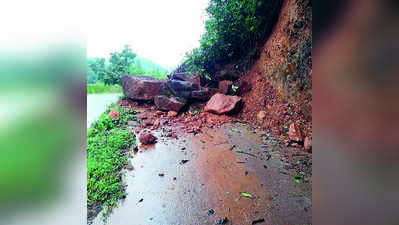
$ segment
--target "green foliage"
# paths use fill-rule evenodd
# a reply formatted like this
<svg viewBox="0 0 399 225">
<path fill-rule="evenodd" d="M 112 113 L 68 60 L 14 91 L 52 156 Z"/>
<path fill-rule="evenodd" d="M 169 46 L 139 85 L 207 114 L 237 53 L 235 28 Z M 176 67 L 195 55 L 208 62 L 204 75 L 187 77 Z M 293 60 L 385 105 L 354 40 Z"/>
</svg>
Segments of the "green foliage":
<svg viewBox="0 0 399 225">
<path fill-rule="evenodd" d="M 138 56 L 133 52 L 129 45 L 125 45 L 123 50 L 120 52 L 115 52 L 111 53 L 109 59 L 101 58 L 87 58 L 87 84 L 96 84 L 96 85 L 90 87 L 92 91 L 89 92 L 89 88 L 88 89 L 88 93 L 111 93 L 118 92 L 117 89 L 111 90 L 104 88 L 97 84 L 98 83 L 104 84 L 106 86 L 111 86 L 116 84 L 120 84 L 120 80 L 122 75 L 126 74 L 137 75 L 144 75 L 151 76 L 155 78 L 166 79 L 169 72 L 168 70 L 148 59 L 143 58 Z M 96 90 L 97 87 L 100 90 Z"/>
<path fill-rule="evenodd" d="M 249 198 L 252 198 L 253 196 L 251 194 L 243 192 L 242 194 L 241 192 L 241 196 Z"/>
<path fill-rule="evenodd" d="M 118 84 L 112 85 L 105 85 L 104 83 L 96 82 L 98 83 L 91 84 L 87 84 L 87 94 L 91 94 L 108 93 L 122 93 L 122 86 Z"/>
<path fill-rule="evenodd" d="M 97 75 L 97 78 L 91 78 L 90 81 L 93 81 L 104 80 L 105 74 L 106 73 L 105 60 L 104 58 L 96 58 L 92 60 L 88 60 L 88 66 L 90 70 L 92 73 Z"/>
<path fill-rule="evenodd" d="M 239 86 L 233 85 L 232 86 L 232 91 L 235 92 L 237 91 L 238 87 Z"/>
<path fill-rule="evenodd" d="M 87 203 L 88 209 L 104 208 L 104 218 L 109 214 L 113 207 L 118 206 L 118 200 L 125 197 L 125 191 L 122 182 L 122 169 L 127 163 L 129 146 L 135 143 L 135 135 L 127 130 L 125 126 L 128 121 L 135 118 L 135 113 L 134 109 L 128 108 L 121 108 L 113 106 L 107 109 L 106 113 L 102 114 L 99 120 L 94 123 L 88 131 L 87 136 Z M 117 119 L 110 119 L 108 113 L 111 109 L 120 111 L 120 117 Z"/>
<path fill-rule="evenodd" d="M 200 47 L 194 49 L 190 52 L 186 54 L 186 60 L 184 63 L 190 71 L 206 72 L 211 74 L 215 72 L 217 65 L 222 66 L 240 59 L 249 54 L 253 54 L 257 43 L 265 40 L 271 32 L 273 26 L 277 19 L 278 11 L 280 9 L 282 1 L 266 0 L 261 1 L 255 0 L 211 0 L 209 5 L 206 10 L 208 14 L 209 18 L 206 22 L 205 27 L 206 31 L 200 42 Z"/>
<path fill-rule="evenodd" d="M 106 75 L 103 80 L 106 85 L 111 84 L 120 84 L 120 80 L 122 75 L 124 74 L 128 74 L 129 68 L 133 63 L 136 56 L 136 54 L 132 52 L 132 50 L 129 45 L 125 45 L 125 46 L 122 52 L 117 52 L 111 53 L 111 56 L 109 60 L 110 65 L 107 67 L 105 75 Z"/>
<path fill-rule="evenodd" d="M 134 62 L 134 58 L 138 55 L 134 53 L 129 45 L 125 45 L 123 50 L 120 52 L 115 52 L 111 53 L 108 62 L 103 58 L 95 58 L 93 62 L 88 60 L 89 67 L 93 73 L 97 75 L 97 81 L 102 81 L 105 85 L 120 84 L 120 80 L 122 75 L 128 73 L 130 67 Z"/>
<path fill-rule="evenodd" d="M 241 153 L 244 151 L 240 148 L 236 148 L 234 151 Z"/>
</svg>

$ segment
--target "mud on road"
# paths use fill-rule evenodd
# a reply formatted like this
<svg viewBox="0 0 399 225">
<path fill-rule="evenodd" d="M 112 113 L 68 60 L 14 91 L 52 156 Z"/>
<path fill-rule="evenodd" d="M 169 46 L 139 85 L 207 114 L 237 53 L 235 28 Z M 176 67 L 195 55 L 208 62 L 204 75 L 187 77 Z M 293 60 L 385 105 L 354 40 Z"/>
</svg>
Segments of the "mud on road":
<svg viewBox="0 0 399 225">
<path fill-rule="evenodd" d="M 113 212 L 105 223 L 112 225 L 135 224 L 139 225 L 148 224 L 158 225 L 163 224 L 216 224 L 216 221 L 228 217 L 228 221 L 223 224 L 252 224 L 255 220 L 262 224 L 311 224 L 312 218 L 311 161 L 311 154 L 299 151 L 295 148 L 287 147 L 280 141 L 274 139 L 266 133 L 256 130 L 248 124 L 236 122 L 229 122 L 216 127 L 203 127 L 200 132 L 193 132 L 187 133 L 187 127 L 183 122 L 170 124 L 161 122 L 161 126 L 151 132 L 158 138 L 156 144 L 148 146 L 139 146 L 139 150 L 134 155 L 124 177 L 126 184 L 127 197 Z M 132 133 L 141 128 L 141 124 L 137 122 L 129 122 Z M 103 224 L 100 214 L 95 220 L 93 224 Z M 307 170 L 299 174 L 298 168 L 304 168 Z M 288 152 L 296 152 L 289 154 L 290 159 L 286 158 Z M 301 163 L 301 167 L 292 165 Z"/>
</svg>

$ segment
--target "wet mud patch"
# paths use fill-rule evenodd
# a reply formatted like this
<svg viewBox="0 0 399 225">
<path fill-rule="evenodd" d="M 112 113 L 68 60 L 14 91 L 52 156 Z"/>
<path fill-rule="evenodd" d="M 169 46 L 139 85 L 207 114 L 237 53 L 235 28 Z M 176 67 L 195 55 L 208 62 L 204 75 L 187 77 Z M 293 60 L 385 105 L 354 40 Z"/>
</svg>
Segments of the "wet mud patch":
<svg viewBox="0 0 399 225">
<path fill-rule="evenodd" d="M 285 167 L 284 161 L 280 160 L 281 148 L 286 148 L 283 144 L 276 140 L 243 124 L 225 124 L 216 129 L 207 129 L 197 137 L 191 139 L 198 150 L 198 158 L 197 163 L 201 182 L 208 191 L 211 203 L 216 212 L 216 217 L 228 217 L 232 224 L 247 224 L 264 219 L 267 224 L 302 224 L 311 223 L 311 183 L 299 183 L 295 182 L 296 171 Z"/>
<path fill-rule="evenodd" d="M 158 139 L 156 144 L 148 146 L 138 145 L 138 150 L 128 164 L 132 166 L 125 174 L 127 197 L 113 212 L 105 224 L 215 224 L 218 221 L 224 220 L 226 224 L 259 224 L 311 224 L 311 183 L 296 182 L 295 177 L 297 173 L 294 169 L 287 167 L 283 155 L 285 151 L 295 151 L 264 133 L 253 129 L 250 125 L 239 123 L 228 123 L 216 128 L 205 128 L 199 133 L 186 133 L 185 126 L 162 126 L 152 132 Z M 95 224 L 105 223 L 97 218 Z M 174 137 L 169 136 L 170 131 L 174 133 Z"/>
</svg>

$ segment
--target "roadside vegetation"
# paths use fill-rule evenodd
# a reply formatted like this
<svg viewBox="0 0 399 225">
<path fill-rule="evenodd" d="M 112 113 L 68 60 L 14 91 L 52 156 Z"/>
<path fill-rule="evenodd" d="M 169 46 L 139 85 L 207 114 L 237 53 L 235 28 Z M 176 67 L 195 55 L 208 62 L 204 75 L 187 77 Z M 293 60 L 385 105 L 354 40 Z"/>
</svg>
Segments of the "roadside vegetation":
<svg viewBox="0 0 399 225">
<path fill-rule="evenodd" d="M 122 75 L 126 74 L 135 75 L 144 75 L 162 79 L 166 79 L 169 71 L 148 59 L 143 58 L 134 53 L 129 45 L 125 45 L 123 50 L 119 52 L 113 52 L 108 59 L 104 58 L 87 58 L 87 93 L 91 94 L 98 93 L 121 93 L 122 89 L 120 85 Z"/>
<path fill-rule="evenodd" d="M 98 82 L 98 83 L 91 84 L 87 84 L 87 94 L 92 94 L 111 93 L 123 93 L 122 86 L 118 84 L 112 85 L 106 85 L 103 83 Z"/>
<path fill-rule="evenodd" d="M 177 69 L 178 71 L 187 70 L 193 72 L 201 72 L 204 77 L 208 79 L 212 79 L 215 73 L 228 64 L 234 64 L 234 70 L 238 72 L 247 70 L 260 55 L 260 48 L 271 34 L 273 26 L 277 20 L 283 0 L 267 0 L 263 1 L 251 0 L 211 0 L 206 10 L 209 19 L 206 21 L 205 28 L 206 30 L 200 41 L 200 47 L 194 49 L 190 52 L 186 54 L 186 59 L 181 66 Z"/>
<path fill-rule="evenodd" d="M 105 220 L 113 208 L 118 206 L 118 201 L 126 197 L 125 189 L 123 184 L 122 176 L 123 174 L 122 169 L 128 162 L 130 148 L 135 142 L 135 133 L 130 133 L 127 127 L 127 121 L 135 119 L 135 111 L 131 108 L 122 108 L 115 106 L 110 106 L 106 111 L 89 129 L 87 133 L 87 197 L 88 217 L 89 219 L 97 214 L 101 209 L 103 212 L 103 217 Z M 112 110 L 118 111 L 120 114 L 119 118 L 111 119 L 108 114 Z"/>
</svg>

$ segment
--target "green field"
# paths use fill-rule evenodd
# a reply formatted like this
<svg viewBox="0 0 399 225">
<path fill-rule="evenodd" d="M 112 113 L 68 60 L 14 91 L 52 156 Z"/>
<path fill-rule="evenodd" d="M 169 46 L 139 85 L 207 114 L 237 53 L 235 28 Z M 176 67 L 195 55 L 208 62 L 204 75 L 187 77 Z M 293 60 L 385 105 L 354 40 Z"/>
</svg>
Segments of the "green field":
<svg viewBox="0 0 399 225">
<path fill-rule="evenodd" d="M 122 86 L 117 84 L 113 85 L 106 85 L 102 83 L 95 83 L 93 84 L 87 84 L 87 94 L 93 94 L 110 93 L 123 93 Z"/>
</svg>

